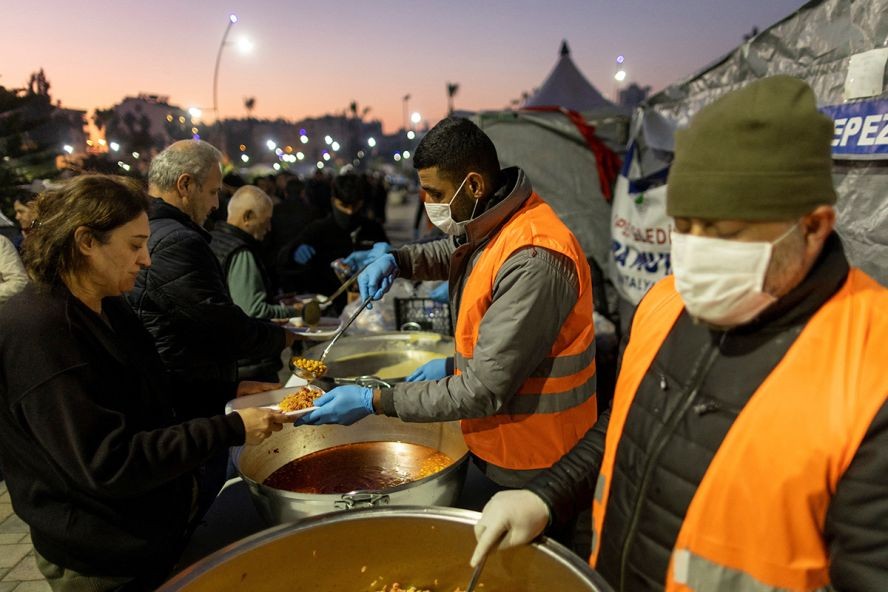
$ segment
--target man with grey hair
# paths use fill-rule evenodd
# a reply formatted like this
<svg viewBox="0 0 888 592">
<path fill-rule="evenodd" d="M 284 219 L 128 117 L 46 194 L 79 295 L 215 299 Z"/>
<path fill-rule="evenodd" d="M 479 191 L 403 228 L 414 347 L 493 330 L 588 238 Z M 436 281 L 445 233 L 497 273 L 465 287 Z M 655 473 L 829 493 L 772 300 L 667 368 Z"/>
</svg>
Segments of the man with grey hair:
<svg viewBox="0 0 888 592">
<path fill-rule="evenodd" d="M 271 297 L 272 284 L 262 259 L 262 240 L 270 230 L 273 205 L 271 198 L 257 186 L 247 185 L 238 189 L 229 201 L 227 221 L 217 223 L 211 233 L 213 239 L 210 246 L 221 264 L 232 300 L 251 317 L 266 319 L 294 317 L 301 314 L 301 309 L 274 303 Z M 281 365 L 280 355 L 264 357 L 249 356 L 238 361 L 238 376 L 242 379 L 275 381 Z"/>
<path fill-rule="evenodd" d="M 222 270 L 210 246 L 211 236 L 201 225 L 218 205 L 218 193 L 221 187 L 221 153 L 204 141 L 184 140 L 170 145 L 153 160 L 149 172 L 149 192 L 154 198 L 149 218 L 151 232 L 148 244 L 152 265 L 139 273 L 134 290 L 128 294 L 129 301 L 153 339 L 173 383 L 170 401 L 181 420 L 215 415 L 222 411 L 227 400 L 238 396 L 277 387 L 277 384 L 238 382 L 237 360 L 250 356 L 264 357 L 277 355 L 292 343 L 294 336 L 275 324 L 248 316 L 231 299 Z M 211 460 L 199 477 L 201 488 L 200 508 L 205 511 L 224 481 L 227 455 Z"/>
</svg>

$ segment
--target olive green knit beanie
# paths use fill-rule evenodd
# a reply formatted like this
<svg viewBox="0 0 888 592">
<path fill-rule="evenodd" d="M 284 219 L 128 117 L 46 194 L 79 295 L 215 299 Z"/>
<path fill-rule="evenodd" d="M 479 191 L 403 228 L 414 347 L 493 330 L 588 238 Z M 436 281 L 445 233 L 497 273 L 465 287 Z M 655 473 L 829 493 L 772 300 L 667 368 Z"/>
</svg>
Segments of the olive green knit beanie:
<svg viewBox="0 0 888 592">
<path fill-rule="evenodd" d="M 692 119 L 688 128 L 676 131 L 674 156 L 667 182 L 667 213 L 674 217 L 691 217 L 708 219 L 785 220 L 799 217 L 824 204 L 834 204 L 836 200 L 832 179 L 831 142 L 834 128 L 832 120 L 817 110 L 814 93 L 804 81 L 787 76 L 775 76 L 753 82 L 705 107 Z"/>
</svg>

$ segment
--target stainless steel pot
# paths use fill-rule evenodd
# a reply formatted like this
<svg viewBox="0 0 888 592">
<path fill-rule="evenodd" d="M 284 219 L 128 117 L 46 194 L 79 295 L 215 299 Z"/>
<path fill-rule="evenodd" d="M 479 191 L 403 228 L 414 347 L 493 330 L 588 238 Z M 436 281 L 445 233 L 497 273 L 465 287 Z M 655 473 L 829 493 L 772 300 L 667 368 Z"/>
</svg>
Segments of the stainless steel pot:
<svg viewBox="0 0 888 592">
<path fill-rule="evenodd" d="M 411 585 L 439 592 L 451 592 L 458 586 L 464 588 L 471 574 L 468 561 L 475 543 L 473 526 L 480 515 L 475 512 L 449 508 L 386 507 L 336 513 L 309 519 L 297 525 L 283 525 L 246 538 L 208 557 L 183 571 L 160 588 L 160 592 L 224 592 L 238 590 L 269 592 L 297 590 L 316 590 L 328 592 L 365 592 L 379 590 L 396 582 L 405 587 Z M 542 539 L 534 544 L 491 554 L 481 577 L 484 592 L 607 592 L 611 589 L 583 560 L 552 540 Z"/>
<path fill-rule="evenodd" d="M 338 510 L 373 505 L 429 505 L 446 506 L 454 504 L 459 496 L 468 466 L 468 452 L 458 422 L 430 423 L 409 423 L 383 416 L 369 416 L 350 426 L 333 425 L 289 427 L 275 433 L 260 445 L 239 447 L 233 450 L 233 459 L 249 490 L 260 515 L 270 524 L 278 524 L 300 520 L 306 517 Z M 452 465 L 423 479 L 379 491 L 356 491 L 337 494 L 315 494 L 290 492 L 265 486 L 262 482 L 276 470 L 291 461 L 314 452 L 345 444 L 376 441 L 403 442 L 427 446 L 448 455 L 455 461 Z"/>
<path fill-rule="evenodd" d="M 434 332 L 388 332 L 369 335 L 343 336 L 331 349 L 326 358 L 328 376 L 339 378 L 354 378 L 366 376 L 375 376 L 389 382 L 396 382 L 402 380 L 417 368 L 431 359 L 453 356 L 455 350 L 453 338 L 435 333 Z M 326 344 L 319 344 L 306 350 L 303 356 L 318 360 Z"/>
</svg>

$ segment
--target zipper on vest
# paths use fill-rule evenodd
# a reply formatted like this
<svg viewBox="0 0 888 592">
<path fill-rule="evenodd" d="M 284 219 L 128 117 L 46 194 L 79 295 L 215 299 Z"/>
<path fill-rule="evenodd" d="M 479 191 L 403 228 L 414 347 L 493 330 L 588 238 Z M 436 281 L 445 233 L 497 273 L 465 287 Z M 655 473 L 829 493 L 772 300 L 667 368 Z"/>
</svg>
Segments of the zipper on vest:
<svg viewBox="0 0 888 592">
<path fill-rule="evenodd" d="M 656 462 L 679 422 L 694 402 L 698 394 L 702 381 L 708 373 L 719 354 L 719 349 L 728 333 L 724 332 L 720 337 L 718 347 L 710 344 L 705 347 L 696 361 L 689 386 L 684 393 L 684 400 L 677 406 L 652 438 L 653 446 L 645 464 L 640 485 L 637 492 L 625 539 L 621 550 L 620 561 L 620 568 L 619 591 L 624 592 L 627 566 L 627 559 L 637 530 L 641 508 L 649 486 L 652 472 Z M 661 380 L 665 379 L 661 374 Z"/>
</svg>

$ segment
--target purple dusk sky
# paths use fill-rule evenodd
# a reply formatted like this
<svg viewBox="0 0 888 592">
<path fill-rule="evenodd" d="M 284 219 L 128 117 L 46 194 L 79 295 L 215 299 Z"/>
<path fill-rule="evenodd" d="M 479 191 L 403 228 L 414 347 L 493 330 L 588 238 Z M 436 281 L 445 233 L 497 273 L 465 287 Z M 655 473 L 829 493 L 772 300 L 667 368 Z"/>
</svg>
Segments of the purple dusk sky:
<svg viewBox="0 0 888 592">
<path fill-rule="evenodd" d="M 230 12 L 239 15 L 222 55 L 218 84 L 220 116 L 245 117 L 244 97 L 256 97 L 255 117 L 296 119 L 345 110 L 353 99 L 370 110 L 368 117 L 381 119 L 388 133 L 402 126 L 403 95 L 410 93 L 409 107 L 432 124 L 446 113 L 446 82 L 460 83 L 455 107 L 468 110 L 502 108 L 542 83 L 557 60 L 561 39 L 567 39 L 577 66 L 604 95 L 613 100 L 616 55 L 624 54 L 628 81 L 660 89 L 691 74 L 738 45 L 754 25 L 762 30 L 800 8 L 803 0 L 495 0 L 408 1 L 381 0 L 322 2 L 255 0 L 208 1 L 48 0 L 6 2 L 0 30 L 0 85 L 22 87 L 31 72 L 43 67 L 52 85 L 50 93 L 65 106 L 89 110 L 108 106 L 141 92 L 167 95 L 178 106 L 212 107 L 213 64 Z M 236 44 L 245 36 L 254 44 L 251 52 L 243 54 Z"/>
</svg>

